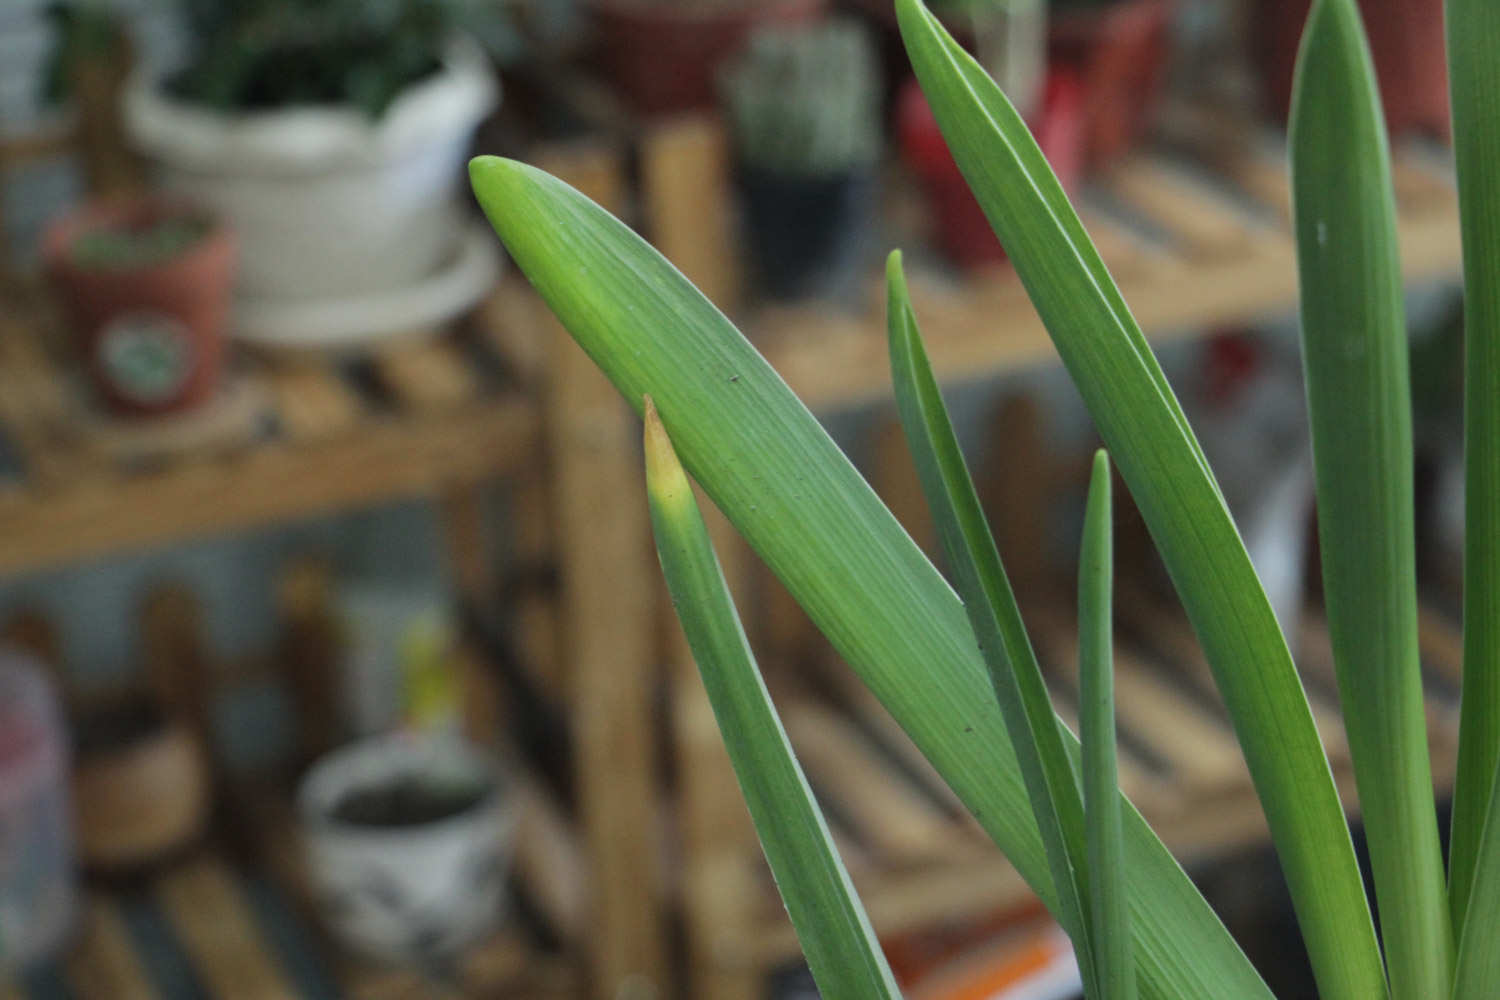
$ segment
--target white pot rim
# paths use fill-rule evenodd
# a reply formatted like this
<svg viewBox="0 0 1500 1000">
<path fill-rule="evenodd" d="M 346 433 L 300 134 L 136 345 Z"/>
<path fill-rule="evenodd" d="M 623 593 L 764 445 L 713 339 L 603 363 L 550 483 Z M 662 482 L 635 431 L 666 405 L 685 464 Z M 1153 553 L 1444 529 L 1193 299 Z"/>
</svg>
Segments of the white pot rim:
<svg viewBox="0 0 1500 1000">
<path fill-rule="evenodd" d="M 498 817 L 506 823 L 514 813 L 512 785 L 507 768 L 500 760 L 463 740 L 413 736 L 400 733 L 363 739 L 325 755 L 306 773 L 297 792 L 297 808 L 306 829 L 313 834 L 369 843 L 412 843 L 442 839 L 492 825 Z M 469 808 L 435 821 L 411 826 L 384 827 L 353 824 L 335 819 L 332 813 L 350 792 L 368 785 L 374 785 L 397 775 L 418 775 L 434 764 L 451 773 L 462 772 L 485 788 L 480 798 Z"/>
<path fill-rule="evenodd" d="M 138 71 L 127 84 L 123 100 L 124 123 L 131 138 L 141 151 L 178 169 L 212 173 L 294 174 L 377 166 L 474 127 L 498 104 L 500 85 L 483 52 L 472 40 L 459 38 L 448 47 L 441 71 L 407 88 L 379 119 L 373 120 L 355 107 L 334 105 L 310 106 L 226 114 L 171 97 L 162 86 L 160 77 Z"/>
</svg>

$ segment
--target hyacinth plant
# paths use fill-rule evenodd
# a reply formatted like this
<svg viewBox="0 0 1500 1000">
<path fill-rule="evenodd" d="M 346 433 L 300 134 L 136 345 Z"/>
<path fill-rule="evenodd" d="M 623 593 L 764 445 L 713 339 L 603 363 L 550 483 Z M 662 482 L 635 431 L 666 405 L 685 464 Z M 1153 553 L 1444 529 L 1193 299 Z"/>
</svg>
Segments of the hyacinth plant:
<svg viewBox="0 0 1500 1000">
<path fill-rule="evenodd" d="M 952 583 L 940 575 L 777 374 L 719 311 L 643 240 L 573 189 L 526 165 L 484 156 L 470 167 L 476 195 L 517 263 L 575 338 L 646 418 L 647 489 L 663 568 L 765 850 L 824 997 L 897 997 L 897 988 L 768 697 L 711 549 L 687 476 L 699 483 L 915 741 L 1070 934 L 1089 999 L 1258 1000 L 1272 996 L 1229 933 L 1116 784 L 1111 693 L 1109 459 L 1117 465 L 1143 516 L 1212 668 L 1263 806 L 1322 998 L 1337 1000 L 1500 997 L 1500 771 L 1500 59 L 1500 5 L 1491 0 L 1448 0 L 1449 58 L 1467 290 L 1465 672 L 1451 844 L 1445 871 L 1429 767 L 1418 657 L 1410 397 L 1390 155 L 1357 0 L 1314 0 L 1302 43 L 1289 139 L 1306 377 L 1315 459 L 1325 595 L 1342 705 L 1369 844 L 1375 900 L 1368 900 L 1346 818 L 1293 659 L 1204 456 L 1138 325 L 1023 122 L 1002 93 L 918 0 L 895 0 L 907 52 L 951 149 L 1009 255 L 1109 450 L 1097 458 L 1086 511 L 1080 573 L 1081 744 L 1058 722 L 924 352 L 897 254 L 888 265 L 890 351 L 897 404 L 943 544 Z"/>
</svg>

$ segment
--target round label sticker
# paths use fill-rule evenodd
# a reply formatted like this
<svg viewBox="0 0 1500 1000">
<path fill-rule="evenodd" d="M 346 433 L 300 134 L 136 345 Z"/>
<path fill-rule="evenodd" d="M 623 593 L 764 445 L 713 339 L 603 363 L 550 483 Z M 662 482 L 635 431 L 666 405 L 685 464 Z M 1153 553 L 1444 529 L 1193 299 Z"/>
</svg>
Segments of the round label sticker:
<svg viewBox="0 0 1500 1000">
<path fill-rule="evenodd" d="M 180 320 L 164 314 L 151 312 L 134 312 L 120 315 L 109 322 L 101 333 L 96 350 L 104 377 L 119 394 L 134 402 L 145 405 L 159 405 L 169 402 L 181 393 L 192 371 L 194 347 L 190 331 Z"/>
</svg>

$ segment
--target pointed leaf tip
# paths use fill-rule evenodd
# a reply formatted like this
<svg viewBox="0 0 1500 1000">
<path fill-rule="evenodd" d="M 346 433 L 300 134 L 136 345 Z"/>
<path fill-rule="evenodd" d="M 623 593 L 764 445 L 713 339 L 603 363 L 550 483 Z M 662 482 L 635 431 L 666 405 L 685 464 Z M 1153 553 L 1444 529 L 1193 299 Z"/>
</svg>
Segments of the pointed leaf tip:
<svg viewBox="0 0 1500 1000">
<path fill-rule="evenodd" d="M 644 444 L 647 486 L 653 500 L 659 503 L 690 495 L 688 482 L 673 445 L 657 411 L 651 396 L 644 395 Z"/>
</svg>

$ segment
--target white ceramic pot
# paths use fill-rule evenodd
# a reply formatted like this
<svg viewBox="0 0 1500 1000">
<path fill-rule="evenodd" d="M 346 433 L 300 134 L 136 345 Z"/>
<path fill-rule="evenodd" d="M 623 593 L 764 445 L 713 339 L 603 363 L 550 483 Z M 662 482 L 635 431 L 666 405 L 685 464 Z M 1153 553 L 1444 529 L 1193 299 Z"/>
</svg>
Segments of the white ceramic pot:
<svg viewBox="0 0 1500 1000">
<path fill-rule="evenodd" d="M 233 224 L 242 250 L 238 290 L 256 300 L 317 300 L 389 290 L 419 283 L 452 254 L 464 231 L 457 184 L 473 132 L 498 101 L 499 85 L 483 53 L 470 42 L 452 45 L 441 72 L 410 87 L 378 120 L 352 107 L 306 107 L 226 115 L 170 97 L 157 80 L 143 74 L 130 81 L 124 99 L 125 124 L 132 141 L 160 166 L 167 189 L 210 207 Z"/>
<path fill-rule="evenodd" d="M 345 944 L 379 959 L 407 962 L 428 962 L 453 956 L 497 927 L 505 911 L 505 886 L 516 815 L 515 798 L 498 764 L 478 750 L 457 740 L 424 740 L 388 735 L 358 743 L 323 758 L 306 776 L 297 796 L 309 871 L 326 922 Z M 380 825 L 353 821 L 341 812 L 352 795 L 411 779 L 428 786 L 471 787 L 482 792 L 469 807 L 439 819 L 407 825 Z"/>
</svg>

